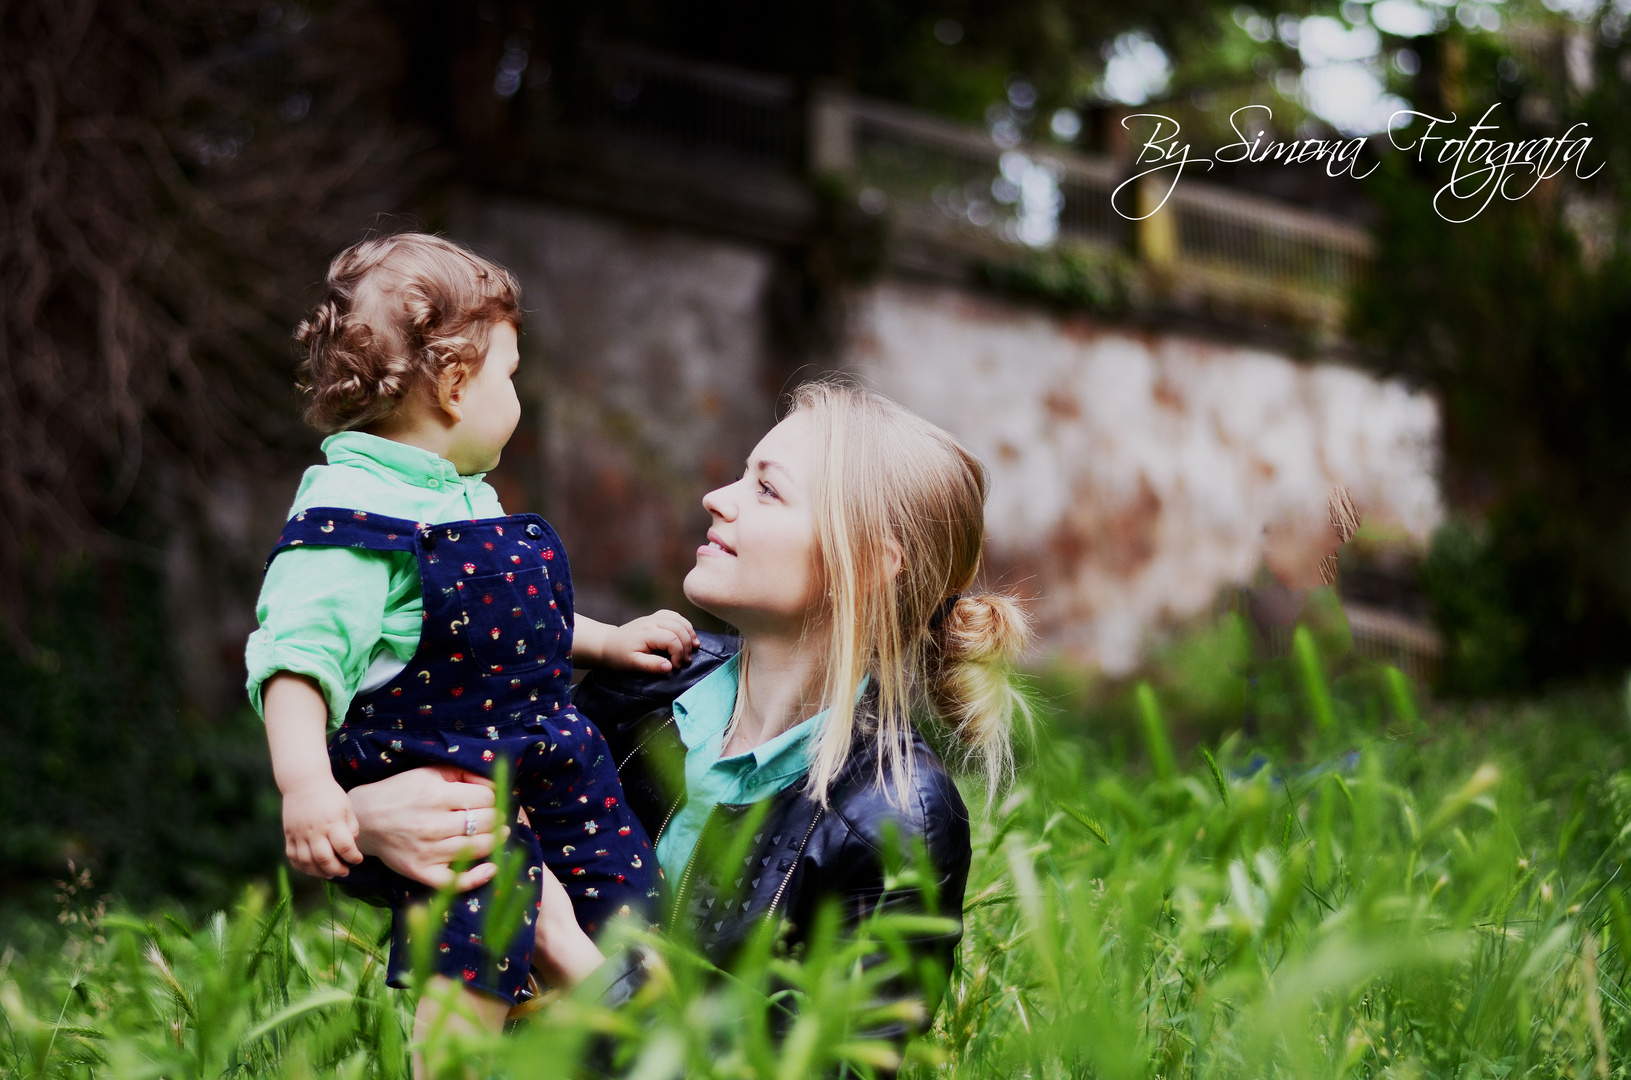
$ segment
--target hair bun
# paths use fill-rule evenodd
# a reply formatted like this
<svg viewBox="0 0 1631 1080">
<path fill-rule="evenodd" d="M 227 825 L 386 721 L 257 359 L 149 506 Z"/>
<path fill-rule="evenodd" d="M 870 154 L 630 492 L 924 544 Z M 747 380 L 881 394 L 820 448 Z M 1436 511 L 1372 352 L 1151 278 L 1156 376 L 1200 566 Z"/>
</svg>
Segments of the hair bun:
<svg viewBox="0 0 1631 1080">
<path fill-rule="evenodd" d="M 1030 638 L 1030 619 L 1016 599 L 1004 593 L 961 594 L 946 614 L 939 627 L 943 662 L 981 662 L 997 661 L 1012 662 L 1025 648 Z"/>
<path fill-rule="evenodd" d="M 1010 734 L 1015 718 L 1030 722 L 1030 707 L 1011 679 L 1012 668 L 1030 639 L 1030 618 L 1015 598 L 1001 593 L 964 594 L 956 600 L 934 636 L 939 651 L 929 692 L 940 715 L 971 756 L 984 760 L 990 797 L 1011 768 Z"/>
</svg>

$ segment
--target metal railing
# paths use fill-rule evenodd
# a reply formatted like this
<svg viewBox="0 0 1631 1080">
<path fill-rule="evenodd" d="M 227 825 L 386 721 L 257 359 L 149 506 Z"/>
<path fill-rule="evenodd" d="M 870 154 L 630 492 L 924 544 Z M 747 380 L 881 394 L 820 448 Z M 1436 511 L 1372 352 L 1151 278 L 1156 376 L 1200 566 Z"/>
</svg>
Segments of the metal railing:
<svg viewBox="0 0 1631 1080">
<path fill-rule="evenodd" d="M 1066 162 L 1060 185 L 1063 196 L 1063 203 L 1059 216 L 1060 235 L 1068 239 L 1096 243 L 1120 243 L 1129 232 L 1128 223 L 1112 209 L 1112 196 L 1116 186 L 1115 166 L 1107 161 L 1084 161 Z"/>
<path fill-rule="evenodd" d="M 816 107 L 831 110 L 826 124 L 834 143 L 848 135 L 849 148 L 829 144 L 813 154 L 817 167 L 844 174 L 876 205 L 934 206 L 947 226 L 987 233 L 1012 244 L 1020 242 L 1019 225 L 1028 208 L 1022 181 L 1014 175 L 1018 170 L 1041 169 L 1050 174 L 1055 203 L 1049 210 L 1058 236 L 1073 242 L 1117 244 L 1127 231 L 1111 209 L 1110 198 L 1116 182 L 1114 165 L 1108 161 L 1018 148 L 1003 150 L 982 132 L 883 102 L 829 99 Z"/>
<path fill-rule="evenodd" d="M 1433 628 L 1396 612 L 1346 601 L 1344 609 L 1348 619 L 1355 653 L 1377 662 L 1392 664 L 1417 680 L 1430 681 L 1437 673 L 1444 656 L 1443 640 Z"/>
<path fill-rule="evenodd" d="M 1180 182 L 1166 211 L 1176 216 L 1177 250 L 1181 259 L 1231 270 L 1269 282 L 1286 283 L 1321 292 L 1341 293 L 1355 281 L 1374 252 L 1372 240 L 1362 229 L 1293 207 L 1208 186 Z"/>
<path fill-rule="evenodd" d="M 1348 624 L 1353 653 L 1373 662 L 1393 665 L 1419 682 L 1431 683 L 1438 674 L 1445 652 L 1442 638 L 1431 625 L 1397 611 L 1344 600 L 1341 607 Z M 1231 587 L 1220 591 L 1211 609 L 1212 618 L 1238 617 L 1260 637 L 1261 654 L 1274 658 L 1285 658 L 1293 655 L 1295 626 L 1254 626 L 1250 612 L 1250 589 Z"/>
<path fill-rule="evenodd" d="M 1130 173 L 1125 163 L 1050 146 L 997 146 L 985 131 L 895 105 L 824 91 L 803 100 L 792 80 L 683 61 L 631 47 L 601 45 L 587 50 L 575 112 L 586 129 L 791 174 L 835 175 L 847 184 L 868 213 L 889 213 L 908 234 L 931 239 L 936 234 L 1014 247 L 1125 247 L 1168 288 L 1215 297 L 1291 306 L 1307 316 L 1335 327 L 1344 295 L 1372 257 L 1373 243 L 1364 229 L 1280 202 L 1182 178 L 1158 213 L 1136 223 L 1115 211 L 1111 195 Z M 1117 201 L 1124 211 L 1139 205 L 1130 188 Z"/>
<path fill-rule="evenodd" d="M 788 79 L 681 61 L 632 47 L 598 46 L 586 49 L 582 93 L 578 103 L 582 122 L 592 129 L 671 144 L 682 150 L 722 154 L 780 169 L 795 170 L 802 164 L 803 118 L 793 83 Z"/>
<path fill-rule="evenodd" d="M 1040 208 L 1052 216 L 1052 228 L 1042 232 L 1049 244 L 1118 245 L 1130 241 L 1144 263 L 1181 274 L 1225 292 L 1288 290 L 1325 298 L 1340 297 L 1361 274 L 1374 249 L 1368 233 L 1352 225 L 1275 201 L 1183 178 L 1160 211 L 1141 223 L 1117 213 L 1111 197 L 1129 171 L 1114 159 L 1076 154 L 1054 147 L 998 147 L 983 132 L 892 105 L 833 96 L 815 106 L 826 111 L 812 158 L 815 166 L 847 177 L 872 207 L 893 206 L 897 211 L 933 205 L 946 226 L 981 232 L 1011 244 L 1023 241 L 1018 224 L 1029 209 L 1012 174 L 1017 170 L 1045 170 L 1052 183 L 1051 205 Z M 1135 211 L 1139 202 L 1130 188 L 1117 199 L 1123 210 Z"/>
</svg>

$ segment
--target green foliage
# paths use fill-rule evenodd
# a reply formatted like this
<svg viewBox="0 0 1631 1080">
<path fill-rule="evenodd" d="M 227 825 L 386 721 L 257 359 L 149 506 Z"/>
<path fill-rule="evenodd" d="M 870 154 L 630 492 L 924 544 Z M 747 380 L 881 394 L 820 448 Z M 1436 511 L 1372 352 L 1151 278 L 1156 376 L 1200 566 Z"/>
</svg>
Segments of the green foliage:
<svg viewBox="0 0 1631 1080">
<path fill-rule="evenodd" d="M 1106 315 L 1121 314 L 1145 301 L 1134 263 L 1125 253 L 1117 251 L 1094 252 L 1076 248 L 1057 248 L 1042 252 L 1033 252 L 1013 261 L 989 264 L 983 269 L 987 281 L 998 289 L 1043 299 L 1058 305 Z"/>
<path fill-rule="evenodd" d="M 1406 732 L 1418 722 L 1409 679 L 1398 671 L 1364 661 L 1353 652 L 1351 637 L 1335 594 L 1326 588 L 1311 594 L 1288 656 L 1255 655 L 1246 620 L 1237 612 L 1227 612 L 1209 624 L 1154 646 L 1145 671 L 1158 703 L 1163 729 L 1175 744 L 1218 744 L 1247 729 L 1266 754 L 1298 755 L 1308 752 L 1311 733 L 1353 730 L 1356 726 L 1377 732 L 1388 726 Z M 1132 745 L 1152 755 L 1147 717 L 1150 703 L 1134 685 L 1089 682 L 1083 690 L 1079 672 L 1060 670 L 1045 674 L 1040 685 L 1059 705 L 1060 723 L 1075 732 L 1092 735 L 1118 757 Z"/>
<path fill-rule="evenodd" d="M 1153 770 L 1158 779 L 1166 781 L 1172 779 L 1175 771 L 1174 757 L 1167 731 L 1153 688 L 1146 682 L 1140 682 L 1137 686 L 1135 692 L 1147 753 Z"/>
<path fill-rule="evenodd" d="M 247 875 L 269 873 L 282 855 L 278 811 L 261 724 L 247 708 L 217 721 L 180 710 L 172 677 L 174 662 L 161 576 L 140 564 L 82 562 L 29 595 L 32 656 L 26 657 L 0 643 L 0 682 L 6 686 L 5 719 L 0 728 L 0 877 L 3 900 L 37 905 L 46 900 L 67 859 L 93 867 L 97 881 L 131 900 L 145 902 L 165 894 L 216 904 L 229 900 Z"/>
<path fill-rule="evenodd" d="M 1293 635 L 1293 650 L 1298 676 L 1312 717 L 1320 731 L 1328 731 L 1335 725 L 1334 710 L 1325 676 L 1311 632 L 1303 625 L 1297 625 Z"/>
<path fill-rule="evenodd" d="M 910 960 L 903 943 L 933 920 L 897 916 L 874 921 L 857 940 L 839 936 L 829 911 L 798 958 L 781 954 L 767 928 L 724 976 L 679 940 L 648 940 L 662 957 L 646 990 L 620 1011 L 599 1007 L 591 986 L 553 1003 L 505 1038 L 438 1035 L 428 1050 L 445 1075 L 553 1077 L 579 1074 L 584 1061 L 638 1077 L 798 1077 L 904 1066 L 906 1075 L 1152 1077 L 1621 1076 L 1631 1065 L 1631 1011 L 1624 992 L 1631 949 L 1631 776 L 1624 747 L 1626 708 L 1616 695 L 1576 695 L 1468 715 L 1442 707 L 1418 716 L 1406 683 L 1383 672 L 1372 681 L 1403 722 L 1423 723 L 1426 734 L 1387 736 L 1349 680 L 1330 687 L 1331 730 L 1309 727 L 1301 758 L 1250 763 L 1238 738 L 1185 759 L 1168 742 L 1160 690 L 1144 683 L 1126 704 L 1160 752 L 1151 771 L 1116 766 L 1078 718 L 1057 713 L 1018 782 L 998 806 L 976 808 L 964 941 L 934 1027 L 900 1058 L 877 1028 L 921 1013 L 921 1006 L 888 1004 L 883 987 Z M 143 918 L 72 909 L 68 929 L 22 935 L 0 961 L 0 1074 L 22 1077 L 406 1076 L 410 995 L 383 989 L 380 911 L 343 903 L 296 915 L 286 885 L 274 899 L 252 888 L 233 909 L 194 923 L 167 915 Z M 925 881 L 920 860 L 894 859 L 889 887 L 910 890 Z M 780 1008 L 794 1010 L 783 1037 L 775 1036 Z"/>
<path fill-rule="evenodd" d="M 1251 668 L 1251 642 L 1245 619 L 1232 611 L 1207 627 L 1180 636 L 1164 644 L 1154 655 L 1153 673 L 1167 708 L 1200 725 L 1197 737 L 1221 737 L 1224 731 L 1237 726 L 1246 706 L 1248 689 L 1245 675 Z"/>
<path fill-rule="evenodd" d="M 1512 609 L 1501 566 L 1492 556 L 1488 539 L 1464 521 L 1455 520 L 1438 529 L 1419 576 L 1424 590 L 1434 603 L 1436 619 L 1448 649 L 1439 683 L 1447 693 L 1486 694 L 1524 685 L 1523 649 L 1527 628 Z"/>
<path fill-rule="evenodd" d="M 1631 563 L 1624 557 L 1631 531 L 1631 444 L 1624 436 L 1623 404 L 1631 390 L 1625 328 L 1631 315 L 1631 253 L 1623 239 L 1631 166 L 1622 136 L 1631 128 L 1631 85 L 1612 75 L 1628 62 L 1622 33 L 1605 10 L 1598 25 L 1573 29 L 1565 16 L 1529 11 L 1523 34 L 1503 37 L 1452 30 L 1420 44 L 1437 66 L 1415 105 L 1467 121 L 1493 105 L 1499 140 L 1555 137 L 1583 120 L 1592 139 L 1582 172 L 1604 165 L 1588 183 L 1562 175 L 1513 202 L 1498 197 L 1470 222 L 1448 223 L 1436 214 L 1432 200 L 1449 178 L 1449 168 L 1404 152 L 1387 156 L 1365 185 L 1378 210 L 1378 257 L 1353 302 L 1349 327 L 1380 369 L 1431 387 L 1444 405 L 1446 485 L 1452 500 L 1475 511 L 1486 527 L 1476 542 L 1458 525 L 1435 547 L 1432 585 L 1454 650 L 1447 685 L 1460 692 L 1519 690 L 1589 673 L 1618 672 L 1631 657 Z M 1559 68 L 1525 42 L 1582 33 L 1599 76 L 1589 93 L 1570 88 Z M 1531 178 L 1513 174 L 1508 191 L 1524 191 Z"/>
<path fill-rule="evenodd" d="M 286 880 L 274 903 L 262 889 L 250 889 L 233 910 L 219 912 L 195 925 L 169 912 L 149 919 L 119 914 L 84 923 L 56 949 L 18 959 L 14 950 L 0 995 L 6 1023 L 6 1045 L 0 1052 L 0 1070 L 10 1077 L 137 1076 L 309 1075 L 335 1069 L 356 1080 L 405 1076 L 406 1017 L 400 996 L 385 992 L 380 913 L 362 906 L 333 907 L 303 919 L 294 914 Z"/>
<path fill-rule="evenodd" d="M 1005 101 L 1007 79 L 1023 74 L 1038 90 L 1035 118 L 1063 105 L 1080 105 L 1091 82 L 1102 73 L 1101 48 L 1122 32 L 1142 29 L 1176 51 L 1191 47 L 1201 56 L 1232 30 L 1227 7 L 1198 0 L 1152 0 L 1137 4 L 1088 3 L 1083 0 L 933 0 L 891 0 L 844 6 L 809 1 L 753 7 L 715 3 L 672 4 L 661 0 L 616 0 L 596 7 L 590 25 L 606 37 L 637 41 L 652 48 L 753 69 L 781 71 L 813 79 L 837 79 L 866 94 L 900 101 L 970 122 L 981 122 L 988 107 Z M 538 21 L 574 29 L 587 20 L 571 10 L 539 4 Z M 938 37 L 935 28 L 945 19 L 957 23 L 955 41 Z M 1272 15 L 1286 4 L 1258 5 Z M 1039 137 L 1046 131 L 1046 120 L 1036 126 Z"/>
</svg>

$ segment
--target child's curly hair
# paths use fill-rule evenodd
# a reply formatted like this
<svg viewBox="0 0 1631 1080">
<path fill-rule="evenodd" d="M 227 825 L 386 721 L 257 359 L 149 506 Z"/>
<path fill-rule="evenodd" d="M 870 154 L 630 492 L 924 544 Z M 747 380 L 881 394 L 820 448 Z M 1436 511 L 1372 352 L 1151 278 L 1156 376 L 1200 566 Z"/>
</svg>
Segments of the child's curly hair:
<svg viewBox="0 0 1631 1080">
<path fill-rule="evenodd" d="M 409 392 L 433 392 L 444 371 L 459 365 L 478 372 L 486 353 L 493 324 L 506 321 L 521 329 L 520 287 L 507 270 L 446 239 L 422 233 L 409 232 L 364 240 L 341 252 L 330 264 L 323 296 L 311 316 L 299 326 L 294 337 L 307 353 L 299 368 L 300 387 L 309 397 L 305 419 L 325 433 L 362 428 L 388 417 Z"/>
</svg>

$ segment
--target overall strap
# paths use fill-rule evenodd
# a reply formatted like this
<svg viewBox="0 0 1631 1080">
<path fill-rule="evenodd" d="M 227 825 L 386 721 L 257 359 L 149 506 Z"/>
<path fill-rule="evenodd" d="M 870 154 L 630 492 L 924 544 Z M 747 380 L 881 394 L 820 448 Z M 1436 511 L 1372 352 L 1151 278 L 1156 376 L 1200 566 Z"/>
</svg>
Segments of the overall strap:
<svg viewBox="0 0 1631 1080">
<path fill-rule="evenodd" d="M 277 554 L 291 547 L 302 546 L 348 547 L 379 551 L 414 551 L 416 530 L 422 527 L 419 523 L 347 508 L 313 507 L 298 513 L 286 523 L 266 563 L 267 569 Z"/>
</svg>

